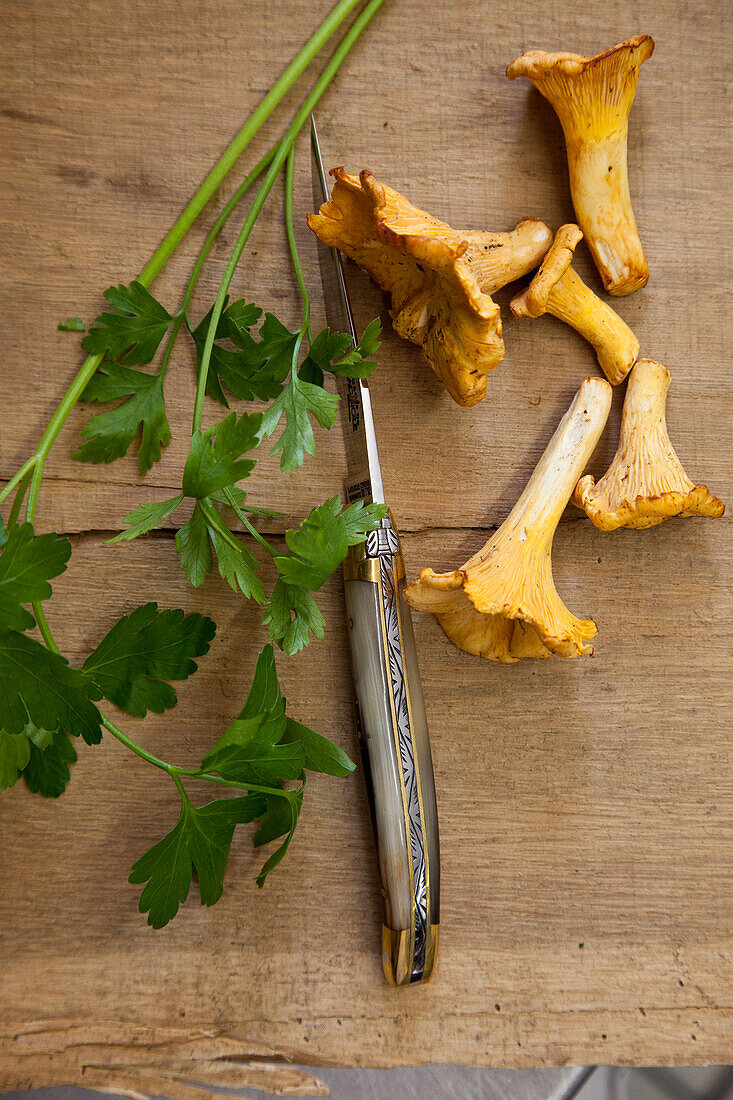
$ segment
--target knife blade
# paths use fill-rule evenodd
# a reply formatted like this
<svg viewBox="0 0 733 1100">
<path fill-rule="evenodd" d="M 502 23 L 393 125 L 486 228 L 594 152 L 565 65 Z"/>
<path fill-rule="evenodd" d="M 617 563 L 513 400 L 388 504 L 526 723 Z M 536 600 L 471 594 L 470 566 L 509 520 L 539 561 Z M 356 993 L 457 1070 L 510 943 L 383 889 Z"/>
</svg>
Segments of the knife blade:
<svg viewBox="0 0 733 1100">
<path fill-rule="evenodd" d="M 363 544 L 351 548 L 343 566 L 345 598 L 356 702 L 357 724 L 374 827 L 383 900 L 382 955 L 386 978 L 397 987 L 429 980 L 435 967 L 439 935 L 440 864 L 437 807 L 430 745 L 410 610 L 403 597 L 405 572 L 398 532 L 390 512 Z M 386 503 L 379 458 L 370 391 L 366 380 L 338 378 L 347 466 L 345 493 L 348 501 Z M 328 322 L 335 330 L 349 333 L 356 347 L 358 340 L 340 253 L 319 243 L 319 254 Z M 317 206 L 330 200 L 315 121 L 311 115 L 314 197 Z"/>
</svg>

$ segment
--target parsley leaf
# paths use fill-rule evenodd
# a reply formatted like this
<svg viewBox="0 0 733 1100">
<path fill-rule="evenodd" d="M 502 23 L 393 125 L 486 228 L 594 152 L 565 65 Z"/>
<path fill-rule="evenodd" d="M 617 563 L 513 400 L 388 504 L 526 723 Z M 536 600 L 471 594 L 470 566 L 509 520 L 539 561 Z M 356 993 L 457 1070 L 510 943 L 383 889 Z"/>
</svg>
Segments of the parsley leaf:
<svg viewBox="0 0 733 1100">
<path fill-rule="evenodd" d="M 368 359 L 376 354 L 380 346 L 380 339 L 382 331 L 380 318 L 374 318 L 366 327 L 363 332 L 358 344 L 357 349 L 364 360 Z"/>
<path fill-rule="evenodd" d="M 318 590 L 346 556 L 349 546 L 363 542 L 368 532 L 376 529 L 387 511 L 386 505 L 371 504 L 366 506 L 360 500 L 341 512 L 341 498 L 337 495 L 311 511 L 296 530 L 288 529 L 285 536 L 290 554 L 278 556 L 274 559 L 278 572 L 288 585 L 300 585 L 311 590 Z"/>
<path fill-rule="evenodd" d="M 237 781 L 279 786 L 282 779 L 298 779 L 302 770 L 305 756 L 302 748 L 278 745 L 286 731 L 285 700 L 281 693 L 277 676 L 273 647 L 267 644 L 259 654 L 249 695 L 238 717 L 225 732 L 214 747 L 205 757 L 202 763 L 203 770 L 216 772 L 223 777 Z"/>
<path fill-rule="evenodd" d="M 173 830 L 160 840 L 133 865 L 128 882 L 135 884 L 147 883 L 140 897 L 139 911 L 148 914 L 148 924 L 155 928 L 161 928 L 173 918 L 188 895 L 194 871 L 198 878 L 201 905 L 212 906 L 221 897 L 227 860 L 236 825 L 252 821 L 265 810 L 265 802 L 260 794 L 249 794 L 244 797 L 231 799 L 218 799 L 198 808 L 193 806 L 185 796 L 182 801 L 181 814 Z"/>
<path fill-rule="evenodd" d="M 187 578 L 194 587 L 199 587 L 213 568 L 213 556 L 209 539 L 205 513 L 201 504 L 197 501 L 191 517 L 183 527 L 176 532 L 175 541 L 177 551 L 180 557 L 180 569 L 185 572 Z"/>
<path fill-rule="evenodd" d="M 77 754 L 67 735 L 62 731 L 56 731 L 51 736 L 53 741 L 46 747 L 41 749 L 35 737 L 30 741 L 30 758 L 23 773 L 26 783 L 30 790 L 46 797 L 57 798 L 63 793 L 70 778 L 69 766 L 77 761 Z"/>
<path fill-rule="evenodd" d="M 105 402 L 127 397 L 117 408 L 89 419 L 81 432 L 82 442 L 73 458 L 79 461 L 94 463 L 110 463 L 126 454 L 138 431 L 142 428 L 138 456 L 138 465 L 141 473 L 145 473 L 161 456 L 162 449 L 171 441 L 171 433 L 166 414 L 163 387 L 163 375 L 150 374 L 115 363 L 103 362 L 83 393 L 83 401 Z"/>
<path fill-rule="evenodd" d="M 260 822 L 253 841 L 257 847 L 283 836 L 287 838 L 268 859 L 257 877 L 258 886 L 262 886 L 268 874 L 283 859 L 298 821 L 306 779 L 303 768 L 338 776 L 348 776 L 355 766 L 346 754 L 327 739 L 285 715 L 285 701 L 279 686 L 272 644 L 266 645 L 259 655 L 250 692 L 240 715 L 204 759 L 202 767 L 228 780 L 274 786 L 273 792 L 265 795 L 266 809 L 258 815 Z M 286 791 L 281 788 L 282 781 L 301 777 L 302 785 L 298 791 Z"/>
<path fill-rule="evenodd" d="M 300 744 L 304 751 L 305 759 L 304 766 L 309 770 L 345 778 L 354 771 L 356 766 L 346 753 L 328 739 L 287 716 L 285 734 L 283 739 L 286 744 Z"/>
<path fill-rule="evenodd" d="M 290 800 L 276 794 L 265 794 L 267 809 L 260 817 L 257 830 L 253 838 L 254 847 L 259 847 L 272 841 L 290 832 L 294 817 L 296 822 L 302 805 L 303 787 L 297 791 L 291 793 L 297 801 L 294 807 L 290 804 Z"/>
<path fill-rule="evenodd" d="M 30 746 L 28 738 L 24 731 L 17 734 L 8 734 L 5 730 L 0 730 L 0 791 L 12 787 L 27 764 L 30 756 Z"/>
<path fill-rule="evenodd" d="M 304 753 L 301 745 L 272 745 L 264 743 L 257 738 L 253 738 L 246 746 L 231 745 L 226 748 L 218 749 L 208 765 L 206 770 L 215 772 L 225 779 L 243 783 L 278 787 L 280 779 L 294 780 L 300 778 L 304 765 Z"/>
<path fill-rule="evenodd" d="M 196 502 L 191 518 L 176 534 L 176 547 L 180 556 L 180 567 L 194 587 L 199 587 L 214 567 L 213 545 L 220 574 L 234 591 L 240 590 L 247 597 L 262 603 L 265 598 L 262 583 L 257 574 L 260 565 L 245 543 L 241 542 L 228 528 L 210 498 Z"/>
<path fill-rule="evenodd" d="M 58 323 L 57 328 L 58 331 L 71 332 L 84 332 L 86 327 L 82 318 L 75 316 L 74 317 L 70 317 Z"/>
<path fill-rule="evenodd" d="M 318 334 L 311 344 L 307 360 L 322 372 L 349 378 L 368 378 L 376 367 L 376 363 L 370 357 L 375 355 L 380 345 L 381 321 L 376 317 L 366 328 L 357 346 L 353 347 L 352 338 L 346 333 L 332 332 L 327 328 Z"/>
<path fill-rule="evenodd" d="M 174 497 L 158 502 L 144 502 L 133 509 L 124 517 L 124 521 L 131 526 L 127 529 L 107 541 L 113 543 L 131 540 L 159 526 L 177 508 L 184 498 L 184 494 L 180 493 Z"/>
<path fill-rule="evenodd" d="M 296 792 L 292 793 L 287 800 L 267 795 L 267 811 L 261 816 L 259 827 L 254 837 L 254 845 L 258 847 L 286 833 L 286 837 L 282 844 L 267 859 L 256 878 L 257 887 L 262 888 L 269 873 L 281 862 L 287 851 L 299 819 L 305 785 L 305 778 L 302 787 Z"/>
<path fill-rule="evenodd" d="M 32 524 L 26 523 L 14 526 L 6 532 L 0 517 L 0 530 L 2 534 L 2 550 L 0 554 L 0 626 L 23 631 L 31 628 L 36 624 L 33 615 L 21 605 L 47 599 L 53 594 L 49 580 L 65 571 L 71 552 L 71 546 L 68 540 L 51 533 L 35 536 Z"/>
<path fill-rule="evenodd" d="M 176 533 L 176 546 L 181 559 L 181 568 L 194 586 L 198 587 L 214 566 L 213 546 L 220 574 L 235 591 L 240 590 L 248 597 L 264 603 L 264 591 L 257 573 L 260 565 L 247 546 L 229 530 L 214 502 L 226 500 L 226 491 L 230 491 L 238 504 L 244 495 L 235 485 L 236 481 L 249 475 L 257 462 L 240 457 L 258 445 L 261 414 L 243 414 L 238 418 L 233 411 L 224 420 L 208 429 L 194 433 L 183 476 L 183 493 L 197 500 L 191 519 Z M 176 507 L 171 500 L 171 511 Z"/>
<path fill-rule="evenodd" d="M 272 645 L 265 645 L 258 656 L 251 686 L 247 698 L 239 716 L 240 719 L 253 718 L 265 713 L 275 715 L 284 714 L 285 702 L 280 689 L 277 673 L 274 651 Z"/>
<path fill-rule="evenodd" d="M 196 671 L 197 665 L 193 658 L 206 654 L 217 627 L 213 622 L 197 613 L 186 616 L 182 610 L 171 609 L 160 611 L 156 602 L 140 605 L 131 613 L 120 618 L 84 663 L 83 670 L 90 674 L 105 698 L 132 715 L 144 717 L 149 709 L 158 714 L 177 703 L 176 691 L 165 681 L 186 679 Z"/>
<path fill-rule="evenodd" d="M 76 761 L 77 755 L 67 735 L 60 730 L 53 733 L 38 729 L 30 723 L 20 734 L 12 734 L 0 729 L 0 791 L 9 788 L 23 775 L 30 790 L 48 797 L 59 797 L 63 792 L 70 777 L 69 765 Z"/>
<path fill-rule="evenodd" d="M 279 720 L 266 713 L 251 719 L 239 719 L 232 723 L 215 747 L 205 756 L 202 766 L 205 771 L 215 772 L 223 778 L 245 783 L 278 787 L 281 780 L 294 780 L 299 778 L 304 766 L 305 754 L 302 746 L 298 743 L 278 744 L 286 729 L 284 711 Z"/>
<path fill-rule="evenodd" d="M 265 600 L 264 591 L 261 579 L 257 575 L 260 565 L 247 545 L 238 539 L 236 535 L 230 531 L 216 508 L 207 502 L 202 506 L 205 510 L 208 534 L 216 556 L 219 573 L 234 591 L 240 590 L 246 597 L 262 604 Z"/>
<path fill-rule="evenodd" d="M 262 886 L 268 874 L 284 857 L 298 821 L 306 778 L 302 771 L 307 755 L 301 739 L 288 735 L 289 726 L 285 714 L 285 702 L 278 683 L 273 647 L 267 644 L 259 655 L 250 692 L 238 719 L 231 725 L 214 748 L 204 759 L 202 767 L 230 780 L 270 785 L 275 789 L 267 794 L 258 816 L 261 820 L 253 841 L 257 847 L 287 834 L 286 839 L 266 861 L 256 879 L 258 886 Z M 281 780 L 302 777 L 302 787 L 297 791 L 286 791 L 281 788 Z"/>
<path fill-rule="evenodd" d="M 263 617 L 263 623 L 269 626 L 269 635 L 284 652 L 292 656 L 309 644 L 311 634 L 320 639 L 324 637 L 325 620 L 310 590 L 300 585 L 287 584 L 282 577 L 278 577 Z"/>
<path fill-rule="evenodd" d="M 92 354 L 103 354 L 126 365 L 146 364 L 151 362 L 164 335 L 174 319 L 140 282 L 134 280 L 129 286 L 121 285 L 109 287 L 103 295 L 116 312 L 104 312 L 98 316 L 81 344 L 83 350 Z"/>
<path fill-rule="evenodd" d="M 315 446 L 313 430 L 310 419 L 311 414 L 322 428 L 330 429 L 335 421 L 339 400 L 338 395 L 330 393 L 318 385 L 302 379 L 294 369 L 287 384 L 281 393 L 265 411 L 262 422 L 261 434 L 266 437 L 274 433 L 283 415 L 285 416 L 285 428 L 270 453 L 274 454 L 281 453 L 280 467 L 284 471 L 290 471 L 303 464 L 305 453 L 313 455 Z"/>
<path fill-rule="evenodd" d="M 262 315 L 262 310 L 253 303 L 247 303 L 245 299 L 240 299 L 228 306 L 223 313 L 227 334 L 235 343 L 244 333 L 248 334 L 251 328 L 258 323 Z"/>
<path fill-rule="evenodd" d="M 228 401 L 224 391 L 224 385 L 238 400 L 269 400 L 277 395 L 282 387 L 282 380 L 275 377 L 265 348 L 253 338 L 249 330 L 258 321 L 262 311 L 257 307 L 242 300 L 234 303 L 221 313 L 210 359 L 205 392 L 210 397 L 228 408 Z M 198 368 L 201 362 L 213 310 L 213 306 L 195 329 L 189 329 L 195 342 Z M 234 344 L 234 351 L 220 342 L 229 341 Z"/>
<path fill-rule="evenodd" d="M 238 418 L 233 411 L 228 417 L 204 431 L 198 429 L 192 437 L 191 448 L 184 469 L 182 488 L 185 495 L 200 499 L 234 484 L 239 480 L 249 475 L 256 464 L 255 460 L 240 458 L 243 454 L 258 446 L 262 414 L 243 414 Z"/>
<path fill-rule="evenodd" d="M 97 744 L 101 739 L 101 716 L 93 701 L 101 698 L 101 693 L 88 673 L 70 667 L 66 659 L 50 650 L 34 639 L 14 631 L 0 630 L 0 728 L 10 734 L 20 734 L 31 722 L 37 729 L 50 730 L 62 729 L 74 736 L 81 735 L 88 744 Z"/>
<path fill-rule="evenodd" d="M 268 360 L 273 376 L 279 378 L 281 382 L 285 380 L 293 364 L 293 356 L 298 336 L 298 332 L 291 332 L 272 313 L 266 313 L 259 333 L 261 350 Z"/>
<path fill-rule="evenodd" d="M 0 730 L 0 791 L 13 786 L 28 763 L 30 758 L 32 739 L 38 737 L 41 748 L 51 743 L 52 735 L 45 731 L 37 730 L 30 722 L 20 733 L 9 733 L 4 730 Z"/>
<path fill-rule="evenodd" d="M 194 872 L 198 876 L 201 905 L 213 905 L 221 896 L 226 865 L 235 828 L 238 824 L 259 820 L 253 843 L 258 847 L 284 837 L 277 849 L 267 858 L 256 880 L 261 887 L 270 871 L 282 861 L 299 819 L 306 779 L 303 767 L 339 776 L 347 776 L 355 767 L 346 754 L 326 739 L 287 717 L 278 679 L 273 647 L 267 644 L 259 655 L 250 691 L 239 715 L 203 760 L 201 772 L 214 773 L 228 782 L 250 784 L 265 788 L 235 799 L 220 799 L 201 807 L 194 807 L 181 788 L 181 813 L 175 826 L 134 864 L 128 880 L 134 884 L 146 883 L 139 901 L 140 912 L 148 912 L 148 923 L 158 929 L 170 921 L 188 896 Z M 283 782 L 294 779 L 302 780 L 299 790 L 285 789 Z"/>
<path fill-rule="evenodd" d="M 324 328 L 311 342 L 307 358 L 303 365 L 304 367 L 309 359 L 311 364 L 319 369 L 322 375 L 331 369 L 332 360 L 342 355 L 349 349 L 353 350 L 353 342 L 350 334 L 339 332 L 333 332 L 328 328 Z"/>
</svg>

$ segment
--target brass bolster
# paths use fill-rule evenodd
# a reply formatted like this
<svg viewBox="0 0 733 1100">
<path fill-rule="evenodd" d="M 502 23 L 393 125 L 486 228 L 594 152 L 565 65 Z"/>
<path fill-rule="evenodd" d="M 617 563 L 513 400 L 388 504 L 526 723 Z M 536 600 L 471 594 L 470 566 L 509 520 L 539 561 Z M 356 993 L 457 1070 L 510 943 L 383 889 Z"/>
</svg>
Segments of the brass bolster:
<svg viewBox="0 0 733 1100">
<path fill-rule="evenodd" d="M 382 959 L 385 976 L 392 986 L 399 987 L 411 984 L 413 956 L 413 945 L 411 929 L 395 930 L 382 924 Z M 422 984 L 429 981 L 433 974 L 437 953 L 439 937 L 439 924 L 428 924 L 426 938 L 425 965 L 420 980 Z"/>
<path fill-rule="evenodd" d="M 368 557 L 366 551 L 366 541 L 354 546 L 349 547 L 349 551 L 343 563 L 343 574 L 344 580 L 355 579 L 378 582 L 380 574 L 380 557 Z M 393 571 L 399 583 L 405 580 L 405 568 L 400 546 L 397 554 L 393 556 L 391 560 Z M 392 529 L 399 539 L 399 535 L 389 512 L 389 518 L 392 525 Z"/>
</svg>

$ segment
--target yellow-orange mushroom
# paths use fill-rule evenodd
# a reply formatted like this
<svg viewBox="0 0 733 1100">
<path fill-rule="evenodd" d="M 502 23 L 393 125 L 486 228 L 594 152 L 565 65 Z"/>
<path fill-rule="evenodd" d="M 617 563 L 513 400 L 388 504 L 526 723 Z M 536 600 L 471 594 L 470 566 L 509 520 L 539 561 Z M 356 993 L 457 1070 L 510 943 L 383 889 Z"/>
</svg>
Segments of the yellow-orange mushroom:
<svg viewBox="0 0 733 1100">
<path fill-rule="evenodd" d="M 485 546 L 459 569 L 441 575 L 425 568 L 405 591 L 407 601 L 415 610 L 434 612 L 449 639 L 464 651 L 497 661 L 513 662 L 525 657 L 548 658 L 552 652 L 567 658 L 594 652 L 588 642 L 598 631 L 592 619 L 580 620 L 569 611 L 557 593 L 552 575 L 551 552 L 554 533 L 579 476 L 589 459 L 603 430 L 611 404 L 611 386 L 602 378 L 584 380 L 511 513 Z"/>
<path fill-rule="evenodd" d="M 322 205 L 318 214 L 308 215 L 308 225 L 323 242 L 342 251 L 368 272 L 381 289 L 390 294 L 392 323 L 400 336 L 422 347 L 430 364 L 458 405 L 473 406 L 486 395 L 486 376 L 504 357 L 500 310 L 490 297 L 495 290 L 531 271 L 540 262 L 553 238 L 548 226 L 534 219 L 523 219 L 511 233 L 492 234 L 475 231 L 457 231 L 409 203 L 403 196 L 378 181 L 371 172 L 363 170 L 357 178 L 338 167 L 330 171 L 335 180 L 330 200 Z"/>
<path fill-rule="evenodd" d="M 583 235 L 577 225 L 568 224 L 561 227 L 555 236 L 554 242 L 529 286 L 513 298 L 509 306 L 517 317 L 538 317 L 548 312 L 575 328 L 595 349 L 599 364 L 611 384 L 616 385 L 624 380 L 639 355 L 640 345 L 635 335 L 618 315 L 589 289 L 571 265 L 575 248 Z"/>
<path fill-rule="evenodd" d="M 655 526 L 674 516 L 703 516 L 718 518 L 723 514 L 725 505 L 702 484 L 695 485 L 687 476 L 669 439 L 665 415 L 666 397 L 671 378 L 669 371 L 659 363 L 641 358 L 634 367 L 629 378 L 624 402 L 618 450 L 606 474 L 596 483 L 591 474 L 581 477 L 574 491 L 573 502 L 583 509 L 596 527 L 609 532 L 619 527 L 644 528 Z"/>
<path fill-rule="evenodd" d="M 527 77 L 553 106 L 562 125 L 565 137 L 572 197 L 578 222 L 585 236 L 607 291 L 613 295 L 626 295 L 644 286 L 650 277 L 647 262 L 639 237 L 630 197 L 627 166 L 627 144 L 628 120 L 638 81 L 640 65 L 653 54 L 654 40 L 643 33 L 591 58 L 569 53 L 528 52 L 511 62 L 507 69 L 508 78 Z"/>
</svg>

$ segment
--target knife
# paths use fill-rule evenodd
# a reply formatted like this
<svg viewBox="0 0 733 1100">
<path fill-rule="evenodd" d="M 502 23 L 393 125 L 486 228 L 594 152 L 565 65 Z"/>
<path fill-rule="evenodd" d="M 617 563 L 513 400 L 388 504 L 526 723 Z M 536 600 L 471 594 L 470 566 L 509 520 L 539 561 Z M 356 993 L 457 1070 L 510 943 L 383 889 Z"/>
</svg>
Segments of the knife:
<svg viewBox="0 0 733 1100">
<path fill-rule="evenodd" d="M 351 547 L 343 566 L 345 600 L 356 702 L 357 725 L 374 827 L 383 900 L 382 957 L 386 977 L 395 987 L 430 980 L 438 948 L 440 871 L 437 809 L 430 745 L 410 610 L 403 597 L 405 573 L 399 537 L 390 512 L 360 546 Z M 337 378 L 347 460 L 346 501 L 385 503 L 369 386 L 365 380 Z M 340 252 L 318 243 L 328 321 L 334 329 L 350 334 L 355 346 L 358 342 Z M 315 122 L 311 115 L 314 197 L 317 207 L 330 198 Z"/>
</svg>

